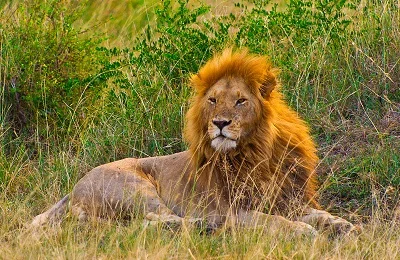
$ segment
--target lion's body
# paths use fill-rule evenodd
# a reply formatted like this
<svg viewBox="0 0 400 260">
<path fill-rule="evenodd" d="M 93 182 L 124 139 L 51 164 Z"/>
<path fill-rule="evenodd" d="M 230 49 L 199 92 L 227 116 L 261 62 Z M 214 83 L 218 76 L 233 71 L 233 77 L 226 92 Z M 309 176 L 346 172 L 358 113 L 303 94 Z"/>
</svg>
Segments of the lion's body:
<svg viewBox="0 0 400 260">
<path fill-rule="evenodd" d="M 189 151 L 166 156 L 137 159 L 131 158 L 102 165 L 92 170 L 77 183 L 72 193 L 71 200 L 72 210 L 83 220 L 89 215 L 121 217 L 144 213 L 149 220 L 165 222 L 174 221 L 180 222 L 183 218 L 206 219 L 210 223 L 219 224 L 230 221 L 248 226 L 262 224 L 271 219 L 279 225 L 288 225 L 304 231 L 313 229 L 303 222 L 294 222 L 272 214 L 297 217 L 306 222 L 325 225 L 327 223 L 354 228 L 351 224 L 344 220 L 313 208 L 319 208 L 316 198 L 315 168 L 318 160 L 315 145 L 309 133 L 308 127 L 284 101 L 277 80 L 277 70 L 272 68 L 266 57 L 248 54 L 247 51 L 235 52 L 229 49 L 205 64 L 196 75 L 192 76 L 191 83 L 196 92 L 186 118 L 185 137 L 189 144 Z M 66 203 L 59 203 L 51 209 L 35 218 L 33 225 L 39 225 L 46 222 L 64 209 Z M 293 212 L 293 203 L 303 211 Z"/>
</svg>

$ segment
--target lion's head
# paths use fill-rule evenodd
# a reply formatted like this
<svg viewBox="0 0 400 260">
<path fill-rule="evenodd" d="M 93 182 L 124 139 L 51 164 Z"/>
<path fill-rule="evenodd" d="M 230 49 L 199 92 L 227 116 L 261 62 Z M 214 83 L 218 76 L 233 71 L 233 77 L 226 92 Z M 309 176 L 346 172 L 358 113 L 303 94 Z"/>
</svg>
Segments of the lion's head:
<svg viewBox="0 0 400 260">
<path fill-rule="evenodd" d="M 228 49 L 207 62 L 196 75 L 192 75 L 191 82 L 196 92 L 186 118 L 185 137 L 190 146 L 190 150 L 197 168 L 209 165 L 214 165 L 223 158 L 229 163 L 231 175 L 242 176 L 252 175 L 251 179 L 257 182 L 256 186 L 264 185 L 266 190 L 273 186 L 273 192 L 281 200 L 287 200 L 293 190 L 301 191 L 306 199 L 316 206 L 314 198 L 315 192 L 315 181 L 314 172 L 317 160 L 315 145 L 310 136 L 308 128 L 295 112 L 286 105 L 279 89 L 279 83 L 277 79 L 278 69 L 273 68 L 267 57 L 263 56 L 250 54 L 246 49 L 238 51 Z M 219 168 L 205 170 L 218 175 Z M 205 164 L 213 160 L 214 164 Z"/>
<path fill-rule="evenodd" d="M 232 49 L 227 49 L 219 56 L 215 57 L 204 65 L 197 74 L 192 77 L 191 82 L 196 92 L 192 106 L 187 115 L 187 123 L 185 135 L 191 146 L 191 151 L 195 154 L 211 155 L 217 153 L 233 153 L 251 146 L 253 142 L 258 143 L 271 137 L 272 132 L 259 134 L 270 120 L 265 117 L 272 117 L 273 113 L 268 102 L 272 92 L 278 85 L 276 77 L 278 70 L 273 68 L 266 57 L 251 55 L 245 50 L 233 53 Z"/>
</svg>

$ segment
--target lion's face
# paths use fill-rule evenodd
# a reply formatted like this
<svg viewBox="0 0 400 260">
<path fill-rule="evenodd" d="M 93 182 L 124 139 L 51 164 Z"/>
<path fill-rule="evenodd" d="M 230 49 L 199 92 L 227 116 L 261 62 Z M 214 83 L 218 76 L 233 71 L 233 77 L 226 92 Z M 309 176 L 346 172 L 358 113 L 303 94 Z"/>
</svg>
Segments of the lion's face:
<svg viewBox="0 0 400 260">
<path fill-rule="evenodd" d="M 240 78 L 232 77 L 227 77 L 219 80 L 209 89 L 203 99 L 204 105 L 204 112 L 207 122 L 207 133 L 211 143 L 211 147 L 220 152 L 227 152 L 236 148 L 240 145 L 241 140 L 245 140 L 247 136 L 251 135 L 260 116 L 261 105 L 259 100 L 255 95 L 251 93 L 244 80 Z"/>
</svg>

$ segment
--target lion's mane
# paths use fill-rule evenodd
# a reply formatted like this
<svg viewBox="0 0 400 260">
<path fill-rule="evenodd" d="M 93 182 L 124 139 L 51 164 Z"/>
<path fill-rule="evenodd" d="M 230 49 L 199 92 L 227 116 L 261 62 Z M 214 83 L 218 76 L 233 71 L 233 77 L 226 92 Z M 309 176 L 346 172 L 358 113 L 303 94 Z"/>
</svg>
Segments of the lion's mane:
<svg viewBox="0 0 400 260">
<path fill-rule="evenodd" d="M 236 77 L 243 78 L 251 91 L 261 104 L 261 110 L 249 116 L 257 117 L 258 124 L 254 125 L 254 134 L 241 141 L 241 145 L 231 152 L 223 155 L 228 164 L 233 175 L 244 178 L 250 175 L 253 185 L 262 192 L 261 196 L 268 196 L 269 207 L 281 210 L 291 203 L 287 200 L 299 199 L 304 203 L 308 203 L 314 207 L 320 207 L 316 201 L 316 184 L 315 169 L 318 159 L 315 146 L 305 122 L 286 104 L 280 91 L 280 84 L 277 78 L 279 70 L 272 67 L 267 57 L 263 56 L 250 54 L 246 49 L 234 51 L 230 48 L 213 58 L 202 67 L 197 74 L 192 76 L 191 83 L 195 91 L 191 106 L 186 117 L 185 138 L 189 144 L 189 150 L 193 158 L 196 169 L 202 169 L 208 175 L 212 174 L 223 175 L 221 168 L 209 162 L 213 160 L 220 160 L 211 146 L 207 131 L 207 124 L 206 117 L 203 113 L 203 98 L 209 88 L 222 78 L 227 77 Z M 225 185 L 223 181 L 218 185 Z M 250 198 L 253 202 L 258 200 Z"/>
</svg>

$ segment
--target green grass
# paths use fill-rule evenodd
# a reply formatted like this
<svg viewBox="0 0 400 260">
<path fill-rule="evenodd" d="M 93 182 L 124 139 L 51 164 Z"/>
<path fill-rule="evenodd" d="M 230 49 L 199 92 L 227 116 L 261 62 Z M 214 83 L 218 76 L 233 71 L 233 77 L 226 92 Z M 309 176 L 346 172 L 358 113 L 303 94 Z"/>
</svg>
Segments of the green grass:
<svg viewBox="0 0 400 260">
<path fill-rule="evenodd" d="M 161 6 L 151 2 L 129 1 L 88 1 L 78 5 L 73 1 L 21 1 L 3 5 L 0 20 L 0 258 L 196 258 L 214 258 L 394 259 L 399 258 L 400 184 L 400 48 L 400 12 L 395 1 L 371 1 L 368 5 L 342 6 L 340 1 L 328 9 L 311 1 L 286 1 L 274 9 L 272 2 L 263 7 L 263 1 L 243 2 L 243 7 L 212 5 L 167 3 Z M 195 229 L 172 231 L 155 227 L 143 228 L 141 219 L 126 223 L 96 221 L 82 225 L 68 217 L 59 230 L 47 230 L 39 241 L 27 234 L 24 225 L 69 192 L 80 177 L 94 166 L 126 157 L 141 157 L 179 152 L 186 148 L 181 134 L 191 94 L 187 79 L 214 53 L 228 45 L 246 46 L 254 52 L 268 54 L 275 65 L 281 68 L 281 81 L 288 102 L 310 125 L 319 147 L 320 201 L 325 208 L 356 223 L 363 223 L 364 231 L 359 237 L 332 239 L 324 233 L 314 239 L 294 236 L 283 230 L 277 234 L 246 230 L 223 231 L 212 235 L 203 235 Z M 325 10 L 317 15 L 311 10 Z"/>
</svg>

